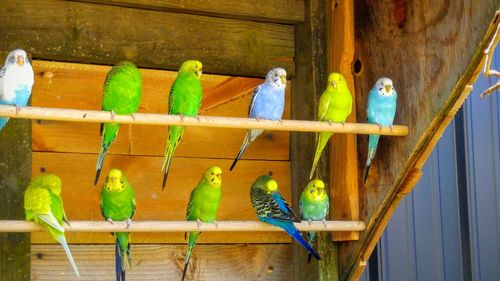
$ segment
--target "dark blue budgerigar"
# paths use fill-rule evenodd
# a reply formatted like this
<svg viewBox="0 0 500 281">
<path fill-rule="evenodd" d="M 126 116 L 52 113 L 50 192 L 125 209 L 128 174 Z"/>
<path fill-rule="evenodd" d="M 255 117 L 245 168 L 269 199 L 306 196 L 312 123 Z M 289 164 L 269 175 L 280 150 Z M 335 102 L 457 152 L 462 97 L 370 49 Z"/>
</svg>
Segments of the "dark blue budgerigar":
<svg viewBox="0 0 500 281">
<path fill-rule="evenodd" d="M 0 70 L 0 104 L 7 105 L 16 105 L 16 111 L 19 111 L 19 106 L 26 106 L 30 97 L 34 80 L 34 75 L 32 67 L 25 51 L 21 49 L 15 49 L 9 53 L 5 61 L 4 65 Z M 0 130 L 6 125 L 9 119 L 2 117 L 0 120 Z"/>
<path fill-rule="evenodd" d="M 317 259 L 321 259 L 320 255 L 312 248 L 295 226 L 293 222 L 300 222 L 300 220 L 295 214 L 279 191 L 277 182 L 270 176 L 266 175 L 262 175 L 255 180 L 251 187 L 250 194 L 252 205 L 257 214 L 259 220 L 284 229 L 291 237 L 306 249 L 313 256 Z"/>
<path fill-rule="evenodd" d="M 273 68 L 267 73 L 265 82 L 254 89 L 253 95 L 249 106 L 248 115 L 249 118 L 265 119 L 270 120 L 281 120 L 284 111 L 286 80 L 286 71 L 282 68 Z M 238 153 L 229 170 L 232 171 L 238 161 L 249 146 L 258 136 L 262 134 L 263 130 L 255 129 L 250 129 L 247 133 Z"/>
<path fill-rule="evenodd" d="M 377 80 L 377 81 L 369 93 L 367 109 L 367 115 L 368 123 L 376 124 L 381 128 L 385 126 L 388 126 L 392 128 L 396 111 L 397 99 L 397 93 L 394 88 L 392 80 L 384 77 Z M 366 162 L 366 170 L 364 179 L 365 183 L 366 181 L 371 163 L 375 155 L 380 137 L 380 135 L 369 135 L 368 146 L 368 154 Z"/>
</svg>

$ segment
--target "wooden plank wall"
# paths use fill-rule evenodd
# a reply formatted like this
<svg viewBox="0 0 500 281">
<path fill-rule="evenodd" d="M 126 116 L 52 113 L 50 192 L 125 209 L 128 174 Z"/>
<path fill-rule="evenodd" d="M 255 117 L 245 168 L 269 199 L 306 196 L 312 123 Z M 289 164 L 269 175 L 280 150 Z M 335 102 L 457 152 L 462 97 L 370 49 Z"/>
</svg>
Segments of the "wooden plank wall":
<svg viewBox="0 0 500 281">
<path fill-rule="evenodd" d="M 105 161 L 101 178 L 97 188 L 93 187 L 96 160 L 100 145 L 99 124 L 44 121 L 33 121 L 33 176 L 45 171 L 60 175 L 64 183 L 63 196 L 68 217 L 72 220 L 102 220 L 99 208 L 100 187 L 104 181 L 106 172 L 113 167 L 123 169 L 137 192 L 138 209 L 134 220 L 184 220 L 186 207 L 190 192 L 208 166 L 216 164 L 223 168 L 223 195 L 218 220 L 255 220 L 256 216 L 249 201 L 249 188 L 254 179 L 261 174 L 272 173 L 277 179 L 285 196 L 290 199 L 289 132 L 268 132 L 251 146 L 235 170 L 230 173 L 228 169 L 244 138 L 245 130 L 234 130 L 203 128 L 188 128 L 174 158 L 168 183 L 165 192 L 161 191 L 162 174 L 160 170 L 167 136 L 167 127 L 157 126 L 123 126 Z M 110 67 L 82 64 L 33 61 L 36 77 L 32 101 L 33 106 L 87 109 L 99 109 L 103 82 Z M 203 75 L 204 103 L 207 98 L 210 106 L 205 106 L 202 115 L 245 117 L 253 87 L 263 81 L 261 79 L 232 77 L 215 75 Z M 168 92 L 176 72 L 142 69 L 143 81 L 143 97 L 140 104 L 139 112 L 166 113 Z M 287 236 L 281 233 L 241 233 L 234 235 L 219 233 L 205 233 L 199 242 L 223 243 L 254 243 L 289 242 Z M 148 234 L 134 234 L 134 242 L 139 243 L 184 242 L 183 233 Z M 111 242 L 111 237 L 106 234 L 69 233 L 68 238 L 69 242 L 82 243 Z M 45 233 L 33 233 L 34 243 L 51 242 Z M 285 117 L 289 119 L 289 92 Z"/>
<path fill-rule="evenodd" d="M 359 242 L 343 243 L 339 250 L 339 264 L 342 280 L 356 280 L 361 275 L 372 250 L 401 198 L 410 191 L 421 175 L 421 166 L 437 141 L 445 126 L 449 121 L 468 93 L 464 86 L 474 74 L 481 55 L 480 42 L 484 47 L 486 42 L 482 41 L 498 6 L 498 0 L 435 1 L 431 2 L 407 1 L 399 1 L 395 4 L 384 1 L 356 1 L 355 11 L 356 41 L 356 55 L 355 60 L 359 60 L 359 72 L 355 77 L 358 109 L 366 108 L 367 94 L 379 76 L 391 77 L 398 93 L 398 106 L 395 123 L 409 125 L 410 135 L 404 138 L 394 138 L 382 137 L 366 184 L 360 190 L 360 215 L 368 224 L 367 230 L 362 233 Z M 362 187 L 366 155 L 366 136 L 358 136 L 359 174 L 359 182 Z M 358 110 L 358 122 L 366 120 L 365 110 Z M 476 65 L 469 66 L 471 62 Z"/>
</svg>

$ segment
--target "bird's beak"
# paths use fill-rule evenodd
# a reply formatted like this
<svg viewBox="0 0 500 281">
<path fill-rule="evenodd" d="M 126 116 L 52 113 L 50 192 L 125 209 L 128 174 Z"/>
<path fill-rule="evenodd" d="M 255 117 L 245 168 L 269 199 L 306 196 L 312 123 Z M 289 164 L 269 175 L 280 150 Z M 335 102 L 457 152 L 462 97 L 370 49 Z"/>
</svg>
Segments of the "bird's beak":
<svg viewBox="0 0 500 281">
<path fill-rule="evenodd" d="M 390 85 L 386 85 L 385 88 L 386 91 L 389 95 L 391 88 L 391 86 Z"/>
<path fill-rule="evenodd" d="M 284 75 L 282 75 L 281 74 L 280 79 L 283 85 L 286 85 L 286 76 Z"/>
<path fill-rule="evenodd" d="M 335 88 L 336 89 L 337 88 L 337 84 L 336 81 L 332 81 L 332 83 L 331 83 L 334 89 Z"/>
<path fill-rule="evenodd" d="M 22 67 L 23 66 L 25 62 L 23 57 L 21 56 L 17 56 L 16 61 L 17 64 Z"/>
<path fill-rule="evenodd" d="M 201 79 L 202 74 L 202 70 L 200 68 L 200 70 L 195 73 L 197 74 L 195 74 L 198 79 Z"/>
</svg>

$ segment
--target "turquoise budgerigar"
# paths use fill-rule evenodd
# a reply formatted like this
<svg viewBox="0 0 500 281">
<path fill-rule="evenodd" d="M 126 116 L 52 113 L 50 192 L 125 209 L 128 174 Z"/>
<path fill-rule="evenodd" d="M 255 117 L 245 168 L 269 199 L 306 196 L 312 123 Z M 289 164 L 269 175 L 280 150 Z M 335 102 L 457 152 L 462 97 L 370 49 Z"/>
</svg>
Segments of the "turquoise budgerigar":
<svg viewBox="0 0 500 281">
<path fill-rule="evenodd" d="M 216 222 L 216 217 L 220 202 L 221 197 L 222 171 L 220 167 L 212 166 L 206 170 L 198 184 L 191 193 L 187 209 L 187 220 L 200 222 L 211 223 Z M 188 246 L 182 277 L 183 281 L 185 278 L 189 262 L 196 242 L 201 232 L 188 232 Z"/>
<path fill-rule="evenodd" d="M 286 78 L 287 72 L 282 68 L 273 68 L 267 73 L 265 82 L 255 88 L 253 94 L 248 111 L 248 117 L 252 118 L 274 120 L 281 120 L 284 110 L 285 98 Z M 229 170 L 232 171 L 240 158 L 249 146 L 258 136 L 262 134 L 263 130 L 255 129 L 249 129 L 241 146 L 239 152 L 235 158 Z"/>
<path fill-rule="evenodd" d="M 128 115 L 132 115 L 137 112 L 142 94 L 142 78 L 140 72 L 134 63 L 127 61 L 122 61 L 112 67 L 107 76 L 103 87 L 102 110 L 111 112 L 111 116 L 114 118 L 115 114 Z M 101 145 L 96 167 L 96 173 L 94 185 L 98 182 L 104 159 L 110 146 L 117 137 L 120 126 L 118 123 L 105 123 L 101 125 L 100 132 L 102 136 Z"/>
<path fill-rule="evenodd" d="M 202 88 L 200 79 L 202 74 L 202 63 L 196 60 L 188 60 L 183 63 L 178 71 L 177 76 L 171 87 L 169 96 L 168 107 L 168 114 L 193 117 L 196 116 L 201 105 L 202 97 Z M 162 167 L 164 174 L 162 185 L 162 190 L 165 188 L 173 155 L 177 146 L 181 140 L 184 130 L 184 126 L 170 126 L 168 136 L 164 160 Z"/>
<path fill-rule="evenodd" d="M 392 80 L 384 77 L 377 80 L 377 81 L 369 93 L 367 107 L 367 115 L 368 123 L 376 124 L 381 128 L 384 126 L 388 126 L 392 128 L 396 112 L 397 98 L 397 93 L 394 88 Z M 366 182 L 369 172 L 370 165 L 375 155 L 380 137 L 380 135 L 369 135 L 368 140 L 368 152 L 364 182 Z"/>
<path fill-rule="evenodd" d="M 333 72 L 329 75 L 327 87 L 320 97 L 317 116 L 319 121 L 323 121 L 339 123 L 345 123 L 347 117 L 351 114 L 352 108 L 352 97 L 345 79 L 342 74 Z M 334 133 L 329 132 L 321 132 L 317 134 L 317 145 L 312 167 L 310 173 L 310 179 L 312 179 L 317 165 L 324 148 Z"/>
<path fill-rule="evenodd" d="M 251 187 L 250 194 L 252 205 L 257 214 L 259 220 L 284 229 L 291 237 L 306 249 L 313 256 L 317 259 L 321 259 L 320 255 L 305 241 L 301 234 L 295 226 L 293 222 L 300 222 L 300 220 L 294 213 L 279 191 L 277 182 L 268 175 L 262 175 L 255 180 Z"/>
<path fill-rule="evenodd" d="M 16 112 L 19 112 L 19 106 L 26 106 L 30 97 L 34 80 L 34 73 L 30 62 L 25 51 L 21 49 L 15 49 L 9 53 L 5 61 L 4 65 L 0 70 L 0 104 L 7 105 L 16 105 Z M 7 123 L 9 118 L 1 117 L 0 120 L 0 131 Z"/>
<path fill-rule="evenodd" d="M 135 213 L 136 209 L 135 192 L 122 171 L 117 169 L 111 169 L 103 186 L 101 192 L 101 196 L 100 207 L 102 216 L 109 222 L 112 223 L 115 221 L 125 221 L 128 228 L 131 224 L 131 220 Z M 127 232 L 116 232 L 112 234 L 116 237 L 115 249 L 116 279 L 118 281 L 125 281 L 126 269 L 130 269 L 131 265 L 131 255 L 130 234 Z"/>
<path fill-rule="evenodd" d="M 50 235 L 62 246 L 73 269 L 76 275 L 79 276 L 78 270 L 66 241 L 65 234 L 65 230 L 63 227 L 63 221 L 69 225 L 63 206 L 63 202 L 61 197 L 62 183 L 61 179 L 57 175 L 51 174 L 46 174 L 32 179 L 24 194 L 24 206 L 26 217 L 26 221 L 33 221 L 37 224 L 43 226 Z"/>
<path fill-rule="evenodd" d="M 324 182 L 318 179 L 315 179 L 310 181 L 304 189 L 301 195 L 299 202 L 299 207 L 301 215 L 301 220 L 314 221 L 321 221 L 325 222 L 326 217 L 329 212 L 329 199 L 328 195 L 325 190 L 325 186 Z M 315 241 L 316 231 L 308 231 L 307 234 L 308 241 L 311 246 L 313 246 Z M 308 262 L 312 261 L 310 253 L 308 257 Z"/>
</svg>

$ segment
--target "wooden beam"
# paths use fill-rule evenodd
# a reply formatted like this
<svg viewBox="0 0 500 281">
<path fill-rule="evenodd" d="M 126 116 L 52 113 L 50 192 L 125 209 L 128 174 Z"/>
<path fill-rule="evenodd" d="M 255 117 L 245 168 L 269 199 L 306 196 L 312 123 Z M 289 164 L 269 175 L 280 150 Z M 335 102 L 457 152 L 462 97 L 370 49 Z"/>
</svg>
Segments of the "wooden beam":
<svg viewBox="0 0 500 281">
<path fill-rule="evenodd" d="M 90 110 L 83 110 L 56 108 L 22 107 L 17 112 L 15 106 L 5 105 L 0 105 L 0 116 L 25 119 L 48 120 L 102 123 L 100 122 L 127 124 L 160 125 L 175 125 L 205 127 L 249 129 L 258 129 L 282 131 L 313 132 L 323 132 L 328 131 L 340 133 L 375 134 L 397 136 L 404 136 L 408 135 L 408 128 L 405 126 L 395 126 L 391 129 L 386 127 L 380 129 L 377 125 L 371 124 L 343 123 L 333 123 L 314 121 L 288 120 L 274 121 L 249 118 L 221 117 L 206 116 L 190 117 L 182 117 L 177 115 L 142 113 L 137 113 L 133 116 L 129 115 L 117 115 L 113 118 L 109 112 Z"/>
<path fill-rule="evenodd" d="M 64 225 L 66 232 L 165 232 L 182 232 L 191 231 L 214 232 L 246 232 L 250 231 L 263 232 L 283 231 L 282 229 L 263 222 L 255 221 L 219 221 L 216 223 L 202 223 L 183 221 L 133 221 L 129 228 L 122 222 L 115 222 L 112 224 L 106 221 L 70 221 L 70 225 Z M 297 228 L 301 231 L 363 231 L 365 226 L 364 222 L 358 221 L 327 221 L 325 222 L 308 222 L 294 223 Z M 39 226 L 32 222 L 28 222 L 21 220 L 0 220 L 0 232 L 9 232 L 13 233 L 26 232 L 34 232 L 45 231 L 44 228 Z"/>
<path fill-rule="evenodd" d="M 304 20 L 304 1 L 300 0 L 275 0 L 271 1 L 265 0 L 212 0 L 208 1 L 202 0 L 187 0 L 182 1 L 174 0 L 164 0 L 160 1 L 156 0 L 75 0 L 78 2 L 84 2 L 100 4 L 104 4 L 145 9 L 193 14 L 204 15 L 219 17 L 269 22 L 284 23 L 297 23 Z"/>
<path fill-rule="evenodd" d="M 401 6 L 388 7 L 382 3 L 360 2 L 356 8 L 359 28 L 357 52 L 361 63 L 365 66 L 356 83 L 358 98 L 358 107 L 365 108 L 367 93 L 378 76 L 387 75 L 392 78 L 398 91 L 398 109 L 396 121 L 408 123 L 412 130 L 411 135 L 402 142 L 393 139 L 381 138 L 377 154 L 366 186 L 362 190 L 362 219 L 368 222 L 367 230 L 362 233 L 359 241 L 343 244 L 340 249 L 342 259 L 340 263 L 342 280 L 356 280 L 362 274 L 367 261 L 373 249 L 402 198 L 411 191 L 422 175 L 421 168 L 446 127 L 471 90 L 471 86 L 479 75 L 484 59 L 484 51 L 491 39 L 500 18 L 494 15 L 499 2 L 486 0 L 476 1 L 452 1 L 447 5 L 435 3 L 421 6 L 412 2 L 406 2 Z M 364 119 L 364 112 L 358 111 L 358 115 Z M 361 155 L 366 155 L 366 149 L 360 149 Z M 425 95 L 419 94 L 423 89 L 428 89 Z M 419 73 L 419 79 L 413 79 L 415 73 Z M 448 13 L 437 13 L 445 8 Z M 440 39 L 436 40 L 435 34 L 439 34 Z M 392 16 L 387 17 L 388 10 Z M 366 21 L 369 17 L 374 20 Z"/>
<path fill-rule="evenodd" d="M 359 219 L 359 208 L 358 181 L 352 179 L 358 178 L 357 136 L 353 134 L 338 134 L 333 136 L 330 142 L 330 152 L 329 156 L 330 166 L 330 191 L 332 203 L 330 208 L 333 219 L 346 220 L 355 220 Z M 328 6 L 327 11 L 329 11 L 328 36 L 328 68 L 330 72 L 340 72 L 346 79 L 353 98 L 353 106 L 351 115 L 347 119 L 348 122 L 356 122 L 356 99 L 354 83 L 354 78 L 352 72 L 352 64 L 354 57 L 354 0 L 341 0 L 339 1 L 328 1 Z M 333 233 L 332 237 L 334 241 L 354 240 L 359 240 L 359 234 L 356 232 L 348 232 L 344 233 Z"/>
<path fill-rule="evenodd" d="M 291 269 L 289 262 L 291 255 L 291 248 L 289 244 L 260 245 L 237 244 L 215 245 L 197 245 L 193 252 L 187 274 L 186 280 L 218 280 L 222 281 L 245 280 L 257 280 L 276 281 L 291 280 Z M 64 253 L 59 245 L 33 245 L 31 258 L 33 276 L 38 280 L 47 280 L 68 281 L 72 280 L 87 281 L 115 281 L 114 243 L 113 236 L 108 235 L 108 245 L 69 245 L 70 248 L 81 274 L 80 278 L 75 277 Z M 134 235 L 132 235 L 132 259 L 131 270 L 127 270 L 127 280 L 155 281 L 162 280 L 172 281 L 181 279 L 186 251 L 186 243 L 175 245 L 134 245 Z M 303 252 L 304 258 L 308 255 Z M 204 233 L 199 238 L 203 239 Z"/>
<path fill-rule="evenodd" d="M 42 59 L 112 65 L 123 59 L 133 60 L 140 67 L 177 70 L 185 59 L 199 59 L 204 65 L 203 72 L 233 75 L 263 77 L 271 67 L 279 65 L 286 69 L 291 78 L 294 74 L 294 35 L 293 26 L 287 25 L 164 12 L 106 5 L 99 5 L 77 2 L 47 0 L 31 1 L 27 0 L 17 1 L 10 0 L 3 2 L 0 8 L 0 15 L 4 21 L 0 28 L 1 37 L 0 50 L 7 51 L 17 47 L 25 48 L 36 59 Z"/>
<path fill-rule="evenodd" d="M 25 189 L 28 185 L 31 178 L 31 122 L 24 120 L 10 120 L 0 133 L 0 219 L 24 219 L 24 210 L 23 205 L 24 201 L 23 194 Z M 0 280 L 11 280 L 30 281 L 30 235 L 26 234 L 0 233 Z"/>
<path fill-rule="evenodd" d="M 327 78 L 326 66 L 326 6 L 324 0 L 307 0 L 305 4 L 305 21 L 296 26 L 296 77 L 292 81 L 292 90 L 291 119 L 316 120 L 316 109 Z M 292 280 L 328 280 L 327 277 L 332 277 L 336 278 L 336 252 L 329 236 L 319 233 L 315 247 L 322 257 L 322 262 L 312 261 L 309 265 L 304 257 L 303 250 L 297 245 L 293 244 L 293 269 Z M 309 181 L 309 173 L 314 155 L 315 139 L 313 134 L 307 134 L 291 133 L 290 155 L 291 159 L 292 193 L 293 206 L 298 206 L 298 200 L 303 189 Z M 329 174 L 321 161 L 319 168 L 319 173 L 325 181 Z"/>
</svg>

